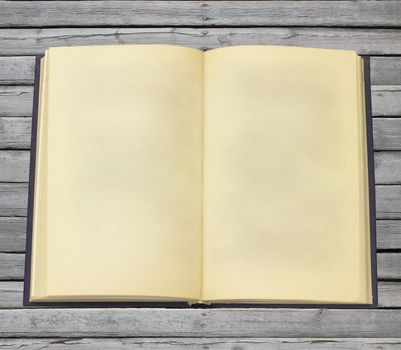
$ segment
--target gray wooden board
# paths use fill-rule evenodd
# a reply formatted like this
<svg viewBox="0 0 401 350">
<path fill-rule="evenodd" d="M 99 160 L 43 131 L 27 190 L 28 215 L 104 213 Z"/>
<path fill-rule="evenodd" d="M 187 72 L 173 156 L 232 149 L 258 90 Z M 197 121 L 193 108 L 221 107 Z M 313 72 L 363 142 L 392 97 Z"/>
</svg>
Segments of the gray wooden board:
<svg viewBox="0 0 401 350">
<path fill-rule="evenodd" d="M 377 240 L 377 249 L 401 249 L 401 220 L 376 220 Z"/>
<path fill-rule="evenodd" d="M 0 85 L 33 85 L 35 57 L 31 56 L 12 56 L 8 57 L 0 57 Z M 394 56 L 384 57 L 377 57 L 373 56 L 370 58 L 371 62 L 371 81 L 372 85 L 401 85 L 401 57 Z"/>
<path fill-rule="evenodd" d="M 27 226 L 26 218 L 16 217 L 0 217 L 0 252 L 25 252 L 26 225 Z M 389 236 L 385 241 L 392 241 L 393 234 L 389 233 L 384 235 Z M 401 239 L 400 244 L 401 246 Z"/>
<path fill-rule="evenodd" d="M 26 217 L 0 217 L 0 252 L 15 252 L 19 253 L 25 251 Z M 401 250 L 401 220 L 376 220 L 377 234 L 377 248 L 381 250 L 392 250 L 397 249 Z"/>
<path fill-rule="evenodd" d="M 28 184 L 25 183 L 21 184 L 22 183 L 14 184 L 0 183 L 0 216 L 26 216 L 27 212 L 27 204 Z"/>
<path fill-rule="evenodd" d="M 31 117 L 0 117 L 0 149 L 30 149 L 31 133 Z M 401 150 L 401 118 L 391 117 L 393 118 L 377 118 L 373 119 L 374 147 L 377 151 L 390 150 L 397 151 Z"/>
<path fill-rule="evenodd" d="M 77 26 L 81 27 L 92 26 L 243 26 L 301 26 L 400 27 L 401 3 L 397 1 L 388 1 L 383 4 L 363 0 L 361 1 L 316 1 L 312 2 L 304 1 L 282 1 L 278 3 L 274 1 L 161 1 L 54 1 L 50 2 L 42 1 L 33 2 L 27 1 L 7 1 L 0 3 L 0 27 L 18 27 Z"/>
<path fill-rule="evenodd" d="M 175 44 L 202 49 L 210 49 L 224 46 L 258 44 L 279 45 L 356 50 L 359 54 L 376 55 L 401 55 L 401 31 L 397 29 L 333 28 L 299 28 L 295 27 L 283 28 L 250 27 L 244 28 L 216 28 L 212 27 L 202 28 L 181 28 L 173 27 L 151 28 L 123 28 L 55 28 L 33 29 L 0 29 L 0 55 L 6 56 L 42 54 L 46 48 L 53 46 L 121 44 Z"/>
<path fill-rule="evenodd" d="M 117 348 L 206 349 L 354 349 L 401 349 L 401 196 L 401 52 L 401 2 L 397 1 L 359 1 L 75 1 L 0 1 L 0 280 L 0 348 L 15 349 L 113 349 Z M 208 49 L 241 44 L 263 44 L 348 49 L 371 55 L 371 65 L 377 204 L 377 231 L 379 278 L 379 310 L 317 310 L 270 309 L 222 310 L 106 309 L 80 310 L 40 309 L 36 310 L 22 309 L 21 299 L 25 241 L 28 160 L 30 145 L 32 93 L 34 55 L 41 54 L 50 46 L 58 46 L 145 43 L 179 44 L 202 49 Z"/>
<path fill-rule="evenodd" d="M 330 309 L 265 309 L 261 308 L 233 309 L 131 309 L 22 309 L 0 310 L 0 337 L 116 337 L 254 337 L 288 337 L 292 338 L 307 337 L 341 337 L 349 338 L 360 337 L 375 338 L 382 337 L 386 338 L 399 337 L 401 326 L 401 311 L 392 309 L 356 309 L 352 310 Z"/>
<path fill-rule="evenodd" d="M 27 183 L 0 183 L 0 216 L 26 216 L 28 187 Z M 376 185 L 376 218 L 381 219 L 401 219 L 401 185 Z"/>
<path fill-rule="evenodd" d="M 25 251 L 26 217 L 0 217 L 0 252 L 20 253 Z M 397 249 L 401 250 L 401 220 L 376 220 L 377 234 L 377 248 L 381 250 L 392 250 Z"/>
<path fill-rule="evenodd" d="M 31 117 L 0 117 L 0 149 L 30 149 L 31 133 Z M 373 119 L 374 147 L 376 151 L 390 150 L 397 151 L 401 150 L 401 118 L 377 118 Z"/>
<path fill-rule="evenodd" d="M 376 349 L 387 350 L 396 350 L 401 348 L 401 338 L 356 338 L 352 339 L 340 338 L 238 338 L 208 338 L 192 337 L 190 338 L 101 338 L 33 338 L 11 339 L 0 339 L 0 348 L 9 349 L 18 349 L 43 350 L 54 349 L 95 350 L 102 349 L 106 350 L 125 349 L 142 349 L 147 350 L 152 349 L 175 350 L 189 349 L 200 350 L 260 350 L 264 349 L 275 350 L 341 350 L 345 349 L 364 350 L 372 350 Z"/>
<path fill-rule="evenodd" d="M 0 150 L 0 182 L 28 182 L 29 164 L 30 152 L 21 150 Z M 374 153 L 376 184 L 401 184 L 401 151 L 382 151 Z"/>
<path fill-rule="evenodd" d="M 0 149 L 29 149 L 31 144 L 31 126 L 32 122 L 31 118 L 9 117 L 0 117 Z M 385 136 L 380 138 L 384 141 L 388 139 Z M 390 126 L 389 126 L 389 132 L 394 129 Z M 382 134 L 381 129 L 380 129 L 378 134 Z M 393 137 L 397 137 L 396 135 Z"/>
<path fill-rule="evenodd" d="M 20 253 L 0 253 L 0 280 L 22 280 L 24 276 L 24 267 L 25 255 Z M 378 279 L 395 280 L 401 279 L 401 252 L 384 252 L 377 254 Z"/>
<path fill-rule="evenodd" d="M 23 285 L 23 281 L 0 281 L 0 309 L 9 308 L 7 309 L 21 308 L 23 307 L 22 303 Z M 393 307 L 401 308 L 401 282 L 393 281 L 379 281 L 378 285 L 379 293 L 379 307 L 384 308 L 395 308 Z"/>
<path fill-rule="evenodd" d="M 0 117 L 16 117 L 31 116 L 32 112 L 33 86 L 23 86 L 19 85 L 15 86 L 6 86 L 0 86 Z M 376 85 L 372 87 L 372 110 L 373 116 L 401 116 L 401 85 Z"/>
</svg>

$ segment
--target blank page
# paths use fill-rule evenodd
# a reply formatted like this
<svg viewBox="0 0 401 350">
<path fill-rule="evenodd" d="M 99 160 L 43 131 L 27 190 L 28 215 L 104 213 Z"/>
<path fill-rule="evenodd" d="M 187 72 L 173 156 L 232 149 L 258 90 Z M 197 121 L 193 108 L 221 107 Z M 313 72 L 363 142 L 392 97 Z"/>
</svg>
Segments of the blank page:
<svg viewBox="0 0 401 350">
<path fill-rule="evenodd" d="M 37 178 L 33 235 L 32 300 L 49 299 L 109 300 L 140 299 L 199 299 L 201 284 L 201 221 L 203 76 L 203 55 L 200 51 L 183 47 L 135 45 L 63 48 L 51 48 L 46 55 L 45 97 L 39 119 Z"/>
<path fill-rule="evenodd" d="M 205 54 L 204 205 L 203 300 L 238 301 L 371 303 L 369 267 L 369 232 L 366 222 L 366 178 L 365 145 L 361 137 L 364 123 L 361 110 L 361 71 L 358 57 L 355 52 L 300 48 L 243 46 L 213 50 Z"/>
</svg>

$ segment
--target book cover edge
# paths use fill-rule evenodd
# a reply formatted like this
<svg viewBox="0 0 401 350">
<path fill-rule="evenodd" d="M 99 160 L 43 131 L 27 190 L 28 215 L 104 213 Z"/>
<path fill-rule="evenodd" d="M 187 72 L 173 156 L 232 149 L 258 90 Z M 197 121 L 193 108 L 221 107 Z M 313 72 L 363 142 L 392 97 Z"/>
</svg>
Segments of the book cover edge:
<svg viewBox="0 0 401 350">
<path fill-rule="evenodd" d="M 23 306 L 28 307 L 36 306 L 41 307 L 45 306 L 63 308 L 111 307 L 160 308 L 199 308 L 203 309 L 214 308 L 325 308 L 344 309 L 367 308 L 378 308 L 377 260 L 376 253 L 376 212 L 373 144 L 372 110 L 371 103 L 370 70 L 370 60 L 369 56 L 361 55 L 364 63 L 364 81 L 366 112 L 366 130 L 368 165 L 369 203 L 371 268 L 372 300 L 371 304 L 299 304 L 261 303 L 232 303 L 192 304 L 185 301 L 171 302 L 156 302 L 151 301 L 147 302 L 125 301 L 70 301 L 66 302 L 60 301 L 30 301 L 31 270 L 32 248 L 32 233 L 36 164 L 37 136 L 38 107 L 39 93 L 40 69 L 40 61 L 43 55 L 36 56 L 35 63 L 34 92 L 33 99 L 31 145 L 28 198 L 25 265 L 24 277 L 23 300 Z"/>
</svg>

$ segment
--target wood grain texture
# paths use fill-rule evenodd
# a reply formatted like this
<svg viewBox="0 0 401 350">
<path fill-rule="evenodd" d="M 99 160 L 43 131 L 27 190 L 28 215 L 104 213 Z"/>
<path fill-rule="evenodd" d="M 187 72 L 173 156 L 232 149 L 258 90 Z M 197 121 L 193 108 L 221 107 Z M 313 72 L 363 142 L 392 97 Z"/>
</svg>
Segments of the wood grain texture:
<svg viewBox="0 0 401 350">
<path fill-rule="evenodd" d="M 19 280 L 23 279 L 24 275 L 24 270 L 25 254 L 7 253 L 0 253 L 0 280 Z"/>
<path fill-rule="evenodd" d="M 0 217 L 0 252 L 25 252 L 25 243 L 26 231 L 27 225 L 26 218 L 14 217 Z"/>
<path fill-rule="evenodd" d="M 0 183 L 0 216 L 27 216 L 27 204 L 28 184 L 24 183 L 8 184 L 10 183 Z"/>
<path fill-rule="evenodd" d="M 11 281 L 0 281 L 0 309 L 15 308 L 22 308 L 23 296 L 23 282 L 17 281 L 19 282 Z M 1 350 L 1 345 L 0 348 Z"/>
<path fill-rule="evenodd" d="M 31 118 L 9 117 L 0 117 L 0 149 L 29 149 L 31 145 L 31 130 L 32 120 Z"/>
<path fill-rule="evenodd" d="M 378 310 L 370 309 L 360 310 L 312 309 L 250 309 L 184 309 L 180 310 L 156 309 L 30 309 L 0 310 L 1 325 L 0 330 L 0 337 L 151 337 L 253 337 L 288 337 L 292 338 L 307 337 L 326 337 L 330 338 L 341 337 L 349 338 L 358 337 L 374 338 L 381 337 L 398 337 L 401 326 L 401 313 L 397 310 Z"/>
<path fill-rule="evenodd" d="M 22 302 L 23 298 L 23 281 L 0 281 L 0 309 L 10 309 L 23 308 Z M 401 282 L 396 282 L 392 281 L 388 282 L 383 282 L 379 281 L 378 286 L 379 306 L 380 308 L 401 307 Z"/>
<path fill-rule="evenodd" d="M 42 1 L 8 1 L 0 3 L 0 27 L 17 27 L 76 26 L 83 27 L 100 25 L 105 26 L 311 26 L 386 27 L 399 27 L 401 23 L 401 4 L 397 1 L 387 1 L 383 4 L 363 0 L 361 1 L 299 1 L 251 1 L 247 2 L 235 1 L 87 1 L 54 1 L 50 2 Z"/>
<path fill-rule="evenodd" d="M 14 57 L 0 57 L 0 85 L 33 85 L 34 71 L 35 58 L 32 56 L 26 56 Z M 374 56 L 370 58 L 371 64 L 371 83 L 374 85 L 401 85 L 401 57 L 376 57 Z"/>
<path fill-rule="evenodd" d="M 382 151 L 380 152 L 375 152 L 374 156 L 375 172 L 375 178 L 376 184 L 401 184 L 401 152 L 389 151 Z M 15 174 L 19 173 L 24 171 L 16 171 Z M 0 152 L 0 158 L 1 156 L 1 150 Z"/>
<path fill-rule="evenodd" d="M 0 86 L 0 117 L 28 117 L 32 115 L 33 86 Z M 378 85 L 376 86 L 372 86 L 372 113 L 374 117 L 387 116 L 401 116 L 401 85 Z"/>
<path fill-rule="evenodd" d="M 0 57 L 0 84 L 33 84 L 34 71 L 35 57 Z M 0 6 L 1 7 L 2 2 Z"/>
<path fill-rule="evenodd" d="M 32 116 L 33 87 L 32 86 L 0 86 L 0 117 L 6 116 L 7 117 L 11 117 Z"/>
<path fill-rule="evenodd" d="M 31 123 L 32 121 L 30 117 L 0 117 L 0 149 L 30 149 L 31 133 Z M 375 150 L 401 150 L 401 118 L 374 118 L 373 121 L 374 146 Z"/>
<path fill-rule="evenodd" d="M 27 183 L 0 183 L 0 216 L 26 216 L 28 185 Z M 401 185 L 376 185 L 376 219 L 401 219 Z"/>
<path fill-rule="evenodd" d="M 20 56 L 14 57 L 10 57 L 0 57 L 0 85 L 33 85 L 34 81 L 35 56 Z"/>
<path fill-rule="evenodd" d="M 370 60 L 371 84 L 376 85 L 401 85 L 401 57 L 371 57 Z"/>
<path fill-rule="evenodd" d="M 377 249 L 401 249 L 401 220 L 376 220 L 377 240 Z"/>
<path fill-rule="evenodd" d="M 388 85 L 384 86 L 372 86 L 371 90 L 372 102 L 372 114 L 375 116 L 401 116 L 401 85 Z"/>
<path fill-rule="evenodd" d="M 377 253 L 377 260 L 378 278 L 383 279 L 401 279 L 401 253 Z"/>
<path fill-rule="evenodd" d="M 375 150 L 401 150 L 401 118 L 373 118 L 373 130 L 374 146 Z"/>
<path fill-rule="evenodd" d="M 22 217 L 0 217 L 0 252 L 25 252 L 25 247 L 26 223 L 26 218 Z M 376 220 L 377 234 L 377 248 L 381 250 L 392 249 L 390 250 L 401 249 L 401 220 Z"/>
<path fill-rule="evenodd" d="M 24 253 L 0 253 L 0 280 L 22 280 L 24 276 Z M 383 252 L 377 254 L 378 278 L 383 279 L 387 279 L 392 280 L 397 279 L 401 279 L 401 253 L 393 253 Z"/>
<path fill-rule="evenodd" d="M 401 307 L 401 283 L 399 282 L 379 282 L 378 286 L 378 290 L 379 302 L 380 307 Z"/>
<path fill-rule="evenodd" d="M 0 150 L 0 182 L 27 182 L 29 178 L 29 168 L 30 152 L 28 151 L 12 150 Z M 374 158 L 375 162 L 375 176 L 376 184 L 401 184 L 401 151 L 382 151 L 380 152 L 375 152 Z"/>
<path fill-rule="evenodd" d="M 204 49 L 241 44 L 266 44 L 351 49 L 370 55 L 401 55 L 400 1 L 299 1 L 109 1 L 46 1 L 34 2 L 0 1 L 0 61 L 0 85 L 9 85 L 0 87 L 0 150 L 29 150 L 30 144 L 32 89 L 29 85 L 33 83 L 34 55 L 41 54 L 50 46 L 101 44 L 149 43 L 179 44 Z M 283 350 L 330 349 L 401 349 L 401 310 L 395 310 L 194 310 L 138 310 L 132 309 L 56 310 L 37 310 L 21 309 L 22 281 L 1 281 L 0 286 L 0 308 L 15 308 L 20 310 L 0 310 L 0 336 L 14 339 L 0 339 L 0 348 L 13 349 L 140 349 L 228 349 L 232 350 L 279 349 Z M 374 123 L 375 150 L 401 151 L 401 93 L 401 57 L 371 57 L 371 80 L 374 87 L 373 97 L 375 118 Z M 0 219 L 0 272 L 7 279 L 22 275 L 24 254 L 14 254 L 24 251 L 26 217 L 26 205 L 27 185 L 23 183 L 0 183 Z M 401 220 L 383 220 L 383 218 L 401 218 L 401 185 L 377 185 L 378 215 L 378 249 L 400 249 Z M 377 182 L 397 182 L 400 175 L 397 153 L 384 152 L 376 162 Z M 0 163 L 0 174 L 8 181 L 26 177 L 26 152 L 12 158 L 9 152 Z M 401 283 L 396 281 L 379 282 L 379 307 L 401 308 Z M 400 278 L 401 253 L 379 253 L 380 275 L 387 279 Z"/>
<path fill-rule="evenodd" d="M 376 185 L 376 218 L 381 219 L 401 219 L 401 186 L 397 185 Z"/>
<path fill-rule="evenodd" d="M 21 151 L 13 150 L 11 151 L 0 151 L 0 182 L 27 182 L 29 178 L 29 169 L 30 151 Z"/>
<path fill-rule="evenodd" d="M 106 350 L 125 349 L 152 349 L 175 350 L 189 349 L 202 350 L 260 350 L 264 349 L 275 350 L 341 350 L 345 349 L 364 350 L 395 350 L 400 349 L 401 342 L 401 338 L 378 338 L 374 339 L 362 338 L 349 339 L 343 338 L 235 338 L 205 338 L 193 337 L 191 338 L 104 338 L 100 339 L 96 338 L 37 338 L 15 339 L 0 339 L 0 348 L 9 349 L 19 349 L 42 350 L 54 349 L 95 350 L 102 349 Z"/>
<path fill-rule="evenodd" d="M 401 55 L 401 31 L 396 29 L 361 29 L 339 28 L 190 28 L 164 28 L 62 28 L 34 29 L 0 29 L 0 56 L 31 55 L 42 54 L 48 47 L 55 46 L 123 44 L 177 44 L 206 50 L 225 46 L 255 44 L 281 45 L 354 50 L 361 54 L 376 55 Z"/>
</svg>

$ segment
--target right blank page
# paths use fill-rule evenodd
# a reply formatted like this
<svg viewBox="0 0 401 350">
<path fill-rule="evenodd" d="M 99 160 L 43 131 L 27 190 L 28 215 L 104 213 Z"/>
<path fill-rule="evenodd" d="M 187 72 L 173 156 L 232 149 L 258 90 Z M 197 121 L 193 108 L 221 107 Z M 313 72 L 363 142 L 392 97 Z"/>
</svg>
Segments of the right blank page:
<svg viewBox="0 0 401 350">
<path fill-rule="evenodd" d="M 203 294 L 203 300 L 216 301 L 307 303 L 371 303 L 369 228 L 367 222 L 367 173 L 364 131 L 363 101 L 360 59 L 355 52 L 303 48 L 243 46 L 213 50 L 205 53 L 204 200 Z"/>
</svg>

